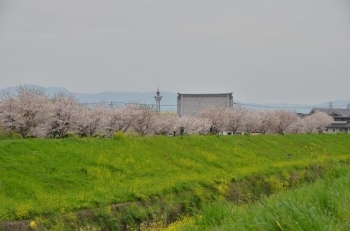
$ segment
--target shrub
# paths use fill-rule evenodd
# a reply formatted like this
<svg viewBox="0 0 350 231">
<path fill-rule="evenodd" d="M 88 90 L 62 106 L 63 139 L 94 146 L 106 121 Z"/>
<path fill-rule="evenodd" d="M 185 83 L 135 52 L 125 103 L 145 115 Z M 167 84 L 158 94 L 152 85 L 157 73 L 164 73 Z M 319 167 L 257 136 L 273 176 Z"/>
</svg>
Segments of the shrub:
<svg viewBox="0 0 350 231">
<path fill-rule="evenodd" d="M 126 136 L 125 138 L 125 133 L 121 131 L 118 131 L 113 134 L 113 139 L 116 140 L 121 141 L 125 140 Z"/>
</svg>

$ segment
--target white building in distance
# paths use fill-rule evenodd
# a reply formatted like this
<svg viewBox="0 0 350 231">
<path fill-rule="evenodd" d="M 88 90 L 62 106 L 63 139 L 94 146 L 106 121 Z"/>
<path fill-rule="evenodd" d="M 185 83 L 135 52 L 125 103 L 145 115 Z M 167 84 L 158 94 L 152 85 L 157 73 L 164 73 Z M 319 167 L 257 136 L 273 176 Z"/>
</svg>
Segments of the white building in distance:
<svg viewBox="0 0 350 231">
<path fill-rule="evenodd" d="M 178 93 L 177 102 L 177 115 L 180 116 L 188 115 L 195 116 L 202 110 L 207 108 L 211 106 L 216 107 L 228 107 L 232 108 L 233 106 L 233 101 L 232 92 L 230 93 L 224 93 L 202 94 L 186 94 Z"/>
</svg>

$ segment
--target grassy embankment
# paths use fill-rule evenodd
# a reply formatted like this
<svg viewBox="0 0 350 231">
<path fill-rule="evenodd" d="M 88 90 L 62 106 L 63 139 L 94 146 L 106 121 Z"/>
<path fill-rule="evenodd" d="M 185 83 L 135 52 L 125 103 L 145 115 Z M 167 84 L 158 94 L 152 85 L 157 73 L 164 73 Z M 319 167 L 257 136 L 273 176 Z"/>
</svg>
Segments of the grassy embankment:
<svg viewBox="0 0 350 231">
<path fill-rule="evenodd" d="M 207 231 L 216 230 L 224 231 L 239 230 L 252 230 L 256 231 L 275 230 L 320 230 L 324 231 L 343 230 L 350 230 L 350 167 L 337 167 L 327 174 L 327 177 L 319 180 L 314 184 L 290 191 L 290 190 L 278 193 L 270 197 L 266 197 L 254 203 L 237 206 L 227 202 L 217 202 L 203 206 L 200 213 L 192 217 L 186 217 L 167 228 L 166 231 L 194 230 Z"/>
<path fill-rule="evenodd" d="M 0 222 L 30 219 L 40 220 L 44 217 L 66 214 L 70 212 L 128 202 L 159 200 L 166 204 L 178 203 L 176 197 L 189 190 L 200 201 L 194 202 L 183 197 L 180 202 L 184 212 L 200 203 L 221 197 L 243 202 L 255 199 L 253 194 L 251 198 L 242 192 L 230 190 L 231 182 L 238 182 L 244 178 L 264 175 L 273 177 L 263 180 L 265 193 L 270 194 L 298 183 L 298 179 L 305 180 L 312 180 L 307 170 L 315 166 L 320 171 L 329 164 L 349 160 L 350 144 L 350 136 L 346 134 L 333 135 L 239 136 L 230 137 L 202 136 L 168 137 L 120 137 L 116 139 L 87 139 L 71 138 L 59 140 L 48 139 L 0 140 Z M 138 214 L 129 214 L 132 218 L 122 217 L 125 221 L 129 219 L 147 220 L 152 212 L 158 213 L 159 207 L 154 206 L 154 210 L 137 210 Z M 292 153 L 290 161 L 285 157 L 288 153 Z M 216 196 L 211 195 L 215 191 Z"/>
</svg>

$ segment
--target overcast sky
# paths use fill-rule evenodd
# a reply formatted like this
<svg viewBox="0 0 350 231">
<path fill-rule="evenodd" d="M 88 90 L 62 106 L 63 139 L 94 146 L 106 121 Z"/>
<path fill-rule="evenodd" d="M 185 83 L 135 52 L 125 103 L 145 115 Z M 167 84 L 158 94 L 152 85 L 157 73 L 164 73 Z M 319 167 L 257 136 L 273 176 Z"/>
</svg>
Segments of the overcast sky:
<svg viewBox="0 0 350 231">
<path fill-rule="evenodd" d="M 161 91 L 188 93 L 200 93 L 233 92 L 234 100 L 243 102 L 260 103 L 303 103 L 308 104 L 340 99 L 350 100 L 350 0 L 170 0 L 0 0 L 0 88 L 25 84 L 36 84 L 45 87 L 53 86 L 66 88 L 74 92 L 95 93 L 105 91 L 147 92 L 156 90 L 158 83 Z"/>
</svg>

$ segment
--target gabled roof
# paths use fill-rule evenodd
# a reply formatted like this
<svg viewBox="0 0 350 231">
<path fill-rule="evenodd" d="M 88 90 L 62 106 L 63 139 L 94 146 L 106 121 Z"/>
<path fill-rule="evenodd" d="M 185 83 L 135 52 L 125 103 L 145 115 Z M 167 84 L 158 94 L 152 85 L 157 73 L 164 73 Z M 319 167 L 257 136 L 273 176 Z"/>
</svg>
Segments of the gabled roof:
<svg viewBox="0 0 350 231">
<path fill-rule="evenodd" d="M 350 117 L 350 109 L 332 108 L 312 108 L 309 114 L 311 114 L 317 111 L 323 112 L 328 114 L 329 115 L 333 117 L 338 117 L 336 118 L 343 117 Z"/>
</svg>

